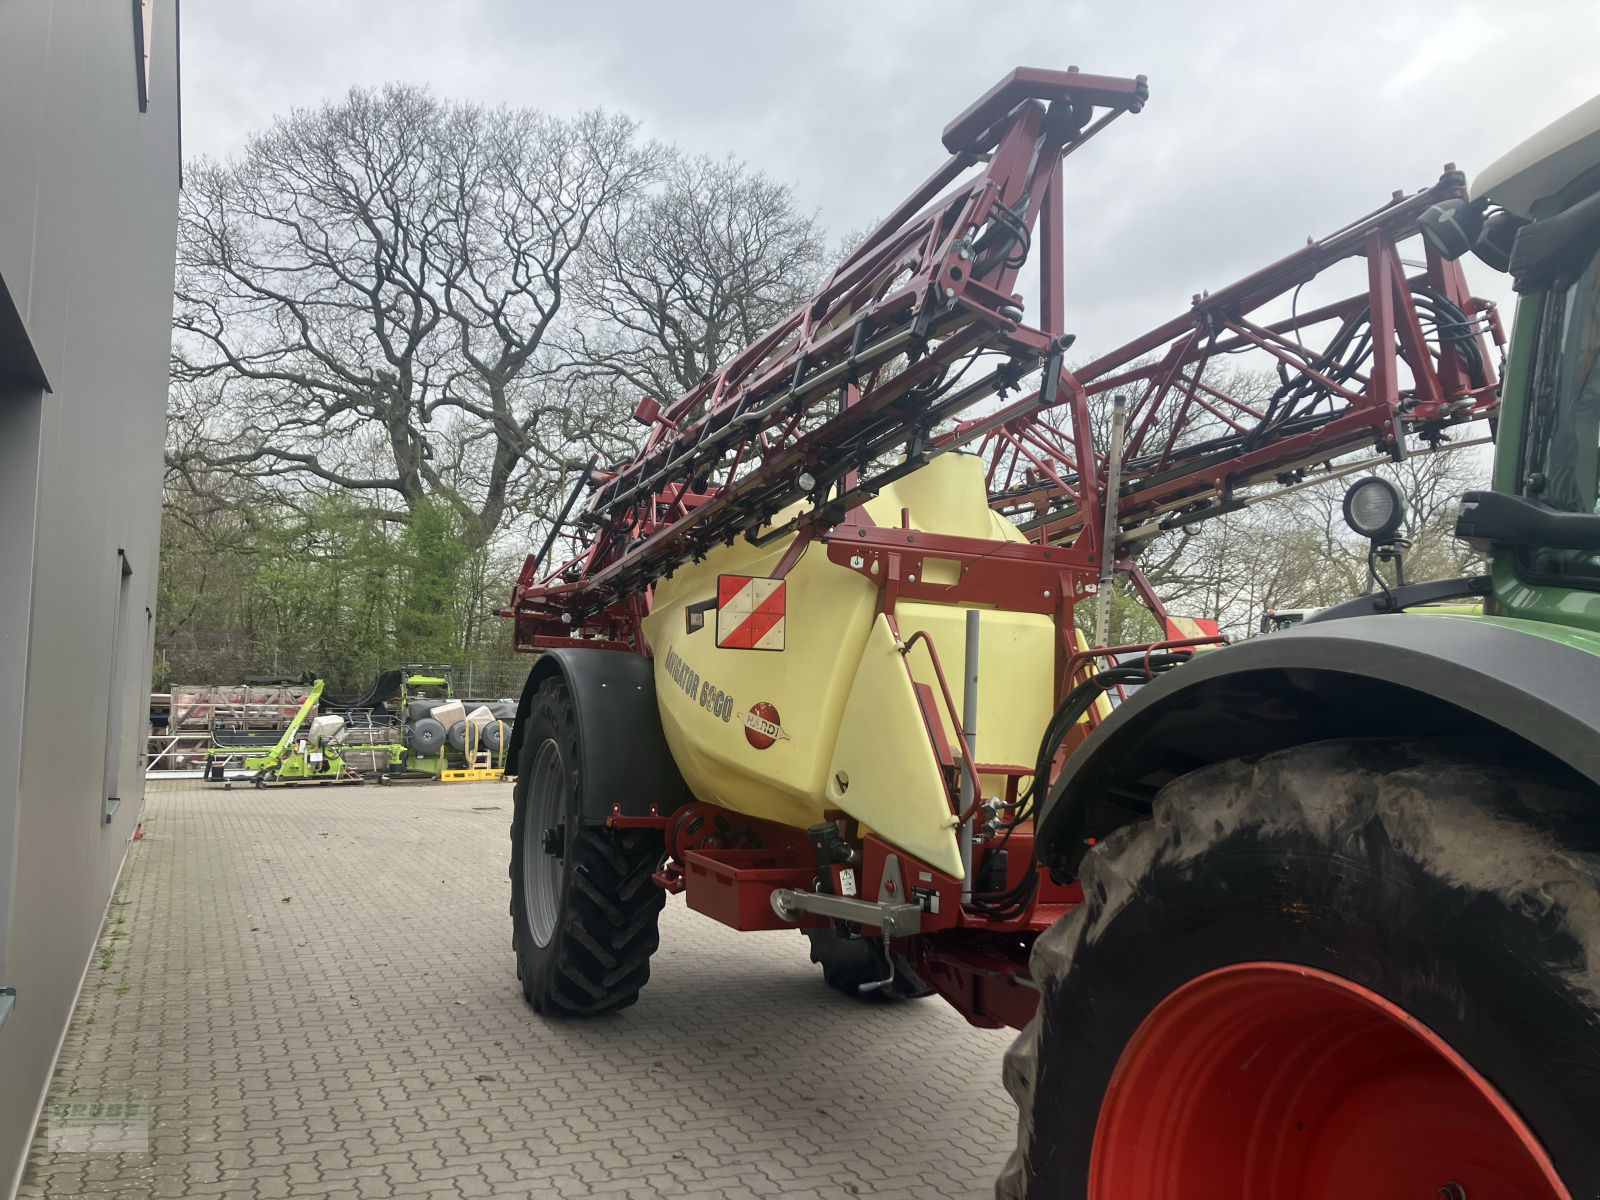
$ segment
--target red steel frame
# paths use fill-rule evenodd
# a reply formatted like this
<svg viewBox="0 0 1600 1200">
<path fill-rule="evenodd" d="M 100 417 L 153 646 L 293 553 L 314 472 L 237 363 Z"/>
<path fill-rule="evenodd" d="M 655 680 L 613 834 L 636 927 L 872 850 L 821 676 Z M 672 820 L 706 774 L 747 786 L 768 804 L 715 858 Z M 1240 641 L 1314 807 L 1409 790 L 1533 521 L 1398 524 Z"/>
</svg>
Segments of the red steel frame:
<svg viewBox="0 0 1600 1200">
<path fill-rule="evenodd" d="M 799 529 L 790 563 L 806 541 L 840 523 L 892 476 L 915 470 L 938 426 L 1044 366 L 1052 398 L 1060 374 L 1061 274 L 1059 240 L 1063 160 L 1123 113 L 1140 111 L 1148 94 L 1144 80 L 1018 68 L 946 128 L 943 141 L 951 157 L 836 268 L 817 294 L 667 408 L 647 397 L 638 414 L 653 425 L 637 458 L 589 477 L 593 491 L 578 518 L 580 552 L 547 570 L 531 555 L 504 614 L 513 618 L 518 649 L 535 650 L 576 635 L 606 637 L 648 653 L 640 627 L 653 580 L 735 536 L 768 537 Z M 1021 298 L 1012 291 L 1041 211 L 1047 228 L 1041 274 L 1047 300 L 1042 328 L 1022 324 Z M 964 387 L 938 391 L 948 370 L 979 351 L 1002 358 L 998 367 Z M 805 517 L 764 535 L 758 533 L 779 511 L 809 497 L 815 504 Z M 911 443 L 908 463 L 862 482 L 861 473 Z"/>
<path fill-rule="evenodd" d="M 945 128 L 946 162 L 836 268 L 816 295 L 668 407 L 646 396 L 636 416 L 652 425 L 638 457 L 580 480 L 591 492 L 568 537 L 577 552 L 551 566 L 530 554 L 507 607 L 519 651 L 574 646 L 651 652 L 642 630 L 655 579 L 741 535 L 759 544 L 796 534 L 774 574 L 784 576 L 812 540 L 824 544 L 830 561 L 873 581 L 891 624 L 900 598 L 1039 612 L 1055 620 L 1057 700 L 1088 672 L 1093 657 L 1150 646 L 1078 651 L 1074 605 L 1098 589 L 1107 465 L 1094 437 L 1095 396 L 1130 394 L 1117 509 L 1116 566 L 1161 620 L 1167 613 L 1132 561 L 1145 538 L 1237 508 L 1248 488 L 1296 486 L 1321 465 L 1369 446 L 1386 458 L 1403 458 L 1408 432 L 1438 443 L 1449 427 L 1494 413 L 1499 393 L 1487 339 L 1504 344 L 1494 307 L 1471 297 L 1459 266 L 1432 254 L 1409 276 L 1398 250 L 1427 206 L 1465 191 L 1452 167 L 1434 188 L 1395 197 L 1381 209 L 1220 291 L 1196 297 L 1188 312 L 1073 371 L 1064 366 L 1063 159 L 1124 112 L 1139 112 L 1148 96 L 1144 81 L 1019 68 Z M 998 921 L 956 906 L 934 930 L 894 946 L 975 1025 L 1022 1025 L 1036 1006 L 1026 961 L 1031 940 L 1080 898 L 1075 886 L 1041 880 L 1031 905 L 1016 920 Z M 1029 543 L 997 543 L 876 525 L 861 506 L 887 483 L 958 447 L 976 448 L 986 461 L 991 505 L 1018 524 Z M 1255 316 L 1342 261 L 1365 258 L 1367 288 L 1340 301 L 1275 321 Z M 1283 388 L 1264 404 L 1206 367 L 1249 353 L 1271 365 Z M 1014 287 L 1037 228 L 1041 322 L 1026 326 Z M 1030 822 L 1009 833 L 1013 876 L 1034 870 Z M 926 582 L 923 557 L 960 561 L 959 583 Z M 809 499 L 801 516 L 769 529 L 778 512 Z M 1012 777 L 1006 801 L 1016 803 L 1018 767 L 979 766 Z M 960 383 L 983 354 L 998 360 L 975 381 Z M 1013 399 L 1021 379 L 1038 372 L 1039 387 Z M 668 867 L 661 886 L 681 887 L 682 870 Z M 668 827 L 671 816 L 619 820 Z M 877 895 L 877 880 L 863 877 L 863 895 Z"/>
<path fill-rule="evenodd" d="M 1503 347 L 1504 338 L 1494 306 L 1471 296 L 1460 265 L 1427 250 L 1420 272 L 1408 275 L 1396 245 L 1414 233 L 1420 212 L 1442 199 L 1464 194 L 1462 177 L 1449 165 L 1438 186 L 1409 196 L 1397 193 L 1387 206 L 1224 289 L 1195 297 L 1190 311 L 1068 374 L 1053 405 L 1036 392 L 995 414 L 958 424 L 940 446 L 977 442 L 987 462 L 991 501 L 1038 542 L 1076 544 L 1102 527 L 1094 496 L 1080 497 L 1079 462 L 1094 462 L 1090 476 L 1102 494 L 1107 470 L 1103 455 L 1081 431 L 1088 420 L 1087 398 L 1119 392 L 1132 394 L 1119 476 L 1118 522 L 1128 527 L 1118 546 L 1234 507 L 1242 490 L 1268 483 L 1293 487 L 1309 469 L 1366 446 L 1396 460 L 1405 458 L 1408 431 L 1438 443 L 1450 426 L 1494 415 L 1500 388 L 1487 340 Z M 1250 317 L 1346 260 L 1365 259 L 1367 288 L 1339 301 L 1263 325 Z M 1204 378 L 1207 366 L 1245 355 L 1279 373 L 1285 392 L 1298 385 L 1316 401 L 1298 412 L 1272 413 L 1241 394 L 1237 382 L 1251 377 L 1236 369 L 1218 381 Z M 1330 348 L 1359 334 L 1370 341 L 1371 365 L 1334 376 Z M 1181 445 L 1190 430 L 1219 435 Z M 1064 422 L 1049 410 L 1070 406 Z"/>
</svg>

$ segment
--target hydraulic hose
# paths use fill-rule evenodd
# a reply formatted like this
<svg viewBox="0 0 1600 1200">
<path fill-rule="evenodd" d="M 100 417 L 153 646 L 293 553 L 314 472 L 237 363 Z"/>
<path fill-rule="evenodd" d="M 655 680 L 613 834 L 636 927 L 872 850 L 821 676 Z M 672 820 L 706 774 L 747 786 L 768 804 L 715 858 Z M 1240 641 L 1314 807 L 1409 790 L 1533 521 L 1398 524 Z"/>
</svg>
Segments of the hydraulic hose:
<svg viewBox="0 0 1600 1200">
<path fill-rule="evenodd" d="M 1189 660 L 1194 652 L 1182 649 L 1152 654 L 1139 662 L 1113 666 L 1092 675 L 1075 686 L 1062 701 L 1048 723 L 1040 744 L 1033 780 L 1006 825 L 1006 832 L 994 850 L 1004 849 L 1012 831 L 1032 816 L 1040 796 L 1040 781 L 1044 781 L 1047 790 L 1051 765 L 1066 735 L 1101 694 L 1119 685 L 1148 683 L 1161 674 Z M 1002 920 L 1014 918 L 1027 909 L 1037 886 L 1038 872 L 1031 869 L 1015 886 L 1000 892 L 974 893 L 970 906 L 987 916 Z"/>
</svg>

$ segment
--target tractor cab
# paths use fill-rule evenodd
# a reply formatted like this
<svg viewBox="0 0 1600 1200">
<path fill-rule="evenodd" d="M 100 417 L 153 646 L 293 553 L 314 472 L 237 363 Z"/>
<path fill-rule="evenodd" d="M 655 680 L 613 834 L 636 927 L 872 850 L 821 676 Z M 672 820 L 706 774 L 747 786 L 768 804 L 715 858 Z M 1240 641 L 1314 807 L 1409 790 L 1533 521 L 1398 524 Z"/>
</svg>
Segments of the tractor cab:
<svg viewBox="0 0 1600 1200">
<path fill-rule="evenodd" d="M 1469 249 L 1490 266 L 1510 273 L 1519 298 L 1503 395 L 1492 490 L 1464 496 L 1456 533 L 1492 559 L 1495 615 L 1600 629 L 1600 297 L 1600 96 L 1543 129 L 1484 170 L 1474 182 L 1468 199 L 1445 202 L 1423 222 L 1424 235 L 1454 257 Z"/>
<path fill-rule="evenodd" d="M 1322 610 L 1313 606 L 1312 608 L 1270 608 L 1265 610 L 1260 618 L 1259 633 L 1266 634 L 1277 632 L 1293 627 Z"/>
</svg>

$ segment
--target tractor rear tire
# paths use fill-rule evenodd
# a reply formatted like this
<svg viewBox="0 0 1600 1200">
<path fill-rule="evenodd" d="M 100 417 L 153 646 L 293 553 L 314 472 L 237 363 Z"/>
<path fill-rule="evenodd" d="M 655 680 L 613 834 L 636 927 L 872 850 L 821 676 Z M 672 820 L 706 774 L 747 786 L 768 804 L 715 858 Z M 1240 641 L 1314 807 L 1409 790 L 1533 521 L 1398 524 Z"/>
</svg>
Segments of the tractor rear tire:
<svg viewBox="0 0 1600 1200">
<path fill-rule="evenodd" d="M 883 939 L 875 937 L 842 938 L 833 926 L 803 930 L 810 944 L 810 960 L 822 966 L 825 983 L 850 997 L 870 1002 L 917 999 L 933 994 L 933 990 L 924 983 L 898 955 L 886 955 Z M 887 978 L 891 959 L 895 961 L 893 982 L 883 987 L 862 992 L 862 986 Z"/>
<path fill-rule="evenodd" d="M 1600 791 L 1558 764 L 1492 757 L 1481 747 L 1439 740 L 1361 739 L 1323 742 L 1207 767 L 1172 781 L 1156 796 L 1151 817 L 1112 833 L 1083 860 L 1084 902 L 1037 940 L 1031 967 L 1043 990 L 1038 1014 L 1008 1052 L 1003 1077 L 1020 1110 L 1018 1146 L 995 1188 L 1000 1200 L 1240 1197 L 1593 1197 L 1600 1194 Z"/>
<path fill-rule="evenodd" d="M 649 959 L 660 943 L 657 924 L 666 896 L 651 880 L 664 856 L 661 832 L 649 828 L 614 829 L 582 824 L 579 733 L 575 706 L 564 679 L 553 677 L 543 682 L 534 698 L 521 748 L 511 829 L 511 864 L 513 941 L 524 996 L 537 1012 L 562 1015 L 592 1015 L 632 1005 L 649 976 Z"/>
</svg>

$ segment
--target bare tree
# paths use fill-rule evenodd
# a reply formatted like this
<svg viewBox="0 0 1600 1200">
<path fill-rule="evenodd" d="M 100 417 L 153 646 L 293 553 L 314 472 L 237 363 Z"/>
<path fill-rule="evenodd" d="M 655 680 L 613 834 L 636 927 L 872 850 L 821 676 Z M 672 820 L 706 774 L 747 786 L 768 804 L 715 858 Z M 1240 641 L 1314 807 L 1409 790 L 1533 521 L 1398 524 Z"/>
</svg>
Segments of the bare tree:
<svg viewBox="0 0 1600 1200">
<path fill-rule="evenodd" d="M 673 155 L 664 168 L 660 187 L 634 197 L 628 205 L 604 213 L 584 254 L 580 288 L 589 316 L 574 337 L 574 359 L 586 374 L 668 401 L 693 387 L 709 372 L 805 299 L 816 287 L 828 246 L 817 218 L 797 211 L 792 190 L 734 160 Z"/>
<path fill-rule="evenodd" d="M 545 507 L 564 471 L 588 449 L 615 449 L 620 415 L 604 404 L 577 404 L 553 386 L 546 340 L 565 302 L 574 257 L 598 219 L 636 195 L 654 173 L 660 152 L 636 144 L 634 123 L 595 111 L 564 122 L 541 114 L 436 101 L 421 89 L 392 85 L 277 120 L 235 163 L 199 162 L 188 169 L 181 216 L 176 311 L 173 468 L 202 466 L 278 488 L 341 488 L 368 493 L 402 520 L 427 501 L 448 506 L 470 547 L 485 546 L 508 515 Z"/>
<path fill-rule="evenodd" d="M 1305 486 L 1280 497 L 1271 493 L 1297 477 L 1284 475 L 1277 482 L 1240 492 L 1248 507 L 1234 511 L 1195 509 L 1196 522 L 1159 534 L 1132 547 L 1143 572 L 1169 609 L 1180 614 L 1218 620 L 1235 637 L 1254 632 L 1263 609 L 1320 607 L 1343 601 L 1375 585 L 1367 567 L 1368 544 L 1350 531 L 1343 520 L 1343 497 L 1356 475 Z M 1373 470 L 1393 480 L 1405 498 L 1408 515 L 1404 533 L 1412 545 L 1404 552 L 1408 579 L 1426 579 L 1465 575 L 1481 569 L 1479 557 L 1453 537 L 1454 505 L 1462 492 L 1484 484 L 1488 463 L 1480 448 L 1448 449 L 1440 453 L 1415 453 L 1400 464 L 1383 463 Z M 1156 468 L 1165 447 L 1194 449 L 1234 432 L 1217 415 L 1195 405 L 1172 404 L 1157 416 L 1131 466 L 1135 474 Z M 1231 366 L 1225 359 L 1209 363 L 1203 377 L 1208 385 L 1264 410 L 1282 383 L 1276 374 Z M 1158 634 L 1122 579 L 1113 598 L 1111 633 L 1114 641 L 1137 641 Z M 1096 446 L 1110 441 L 1111 396 L 1101 393 L 1091 399 L 1090 412 Z M 1067 419 L 1060 409 L 1043 417 L 1058 424 Z M 1345 463 L 1371 457 L 1369 450 L 1346 457 Z M 1474 436 L 1475 430 L 1458 430 L 1452 435 L 1459 440 Z M 1388 583 L 1394 583 L 1393 568 L 1380 566 Z"/>
<path fill-rule="evenodd" d="M 1373 587 L 1367 564 L 1368 545 L 1349 530 L 1343 520 L 1343 494 L 1358 477 L 1348 475 L 1157 537 L 1141 554 L 1141 566 L 1167 605 L 1185 614 L 1217 619 L 1236 636 L 1252 633 L 1264 608 L 1322 607 L 1347 599 Z M 1414 456 L 1399 464 L 1386 464 L 1374 472 L 1392 479 L 1406 499 L 1408 518 L 1403 532 L 1412 545 L 1405 552 L 1408 579 L 1449 578 L 1482 570 L 1479 556 L 1453 537 L 1455 502 L 1465 490 L 1484 485 L 1488 460 L 1471 449 Z M 1388 583 L 1396 582 L 1391 568 L 1378 565 Z"/>
</svg>

